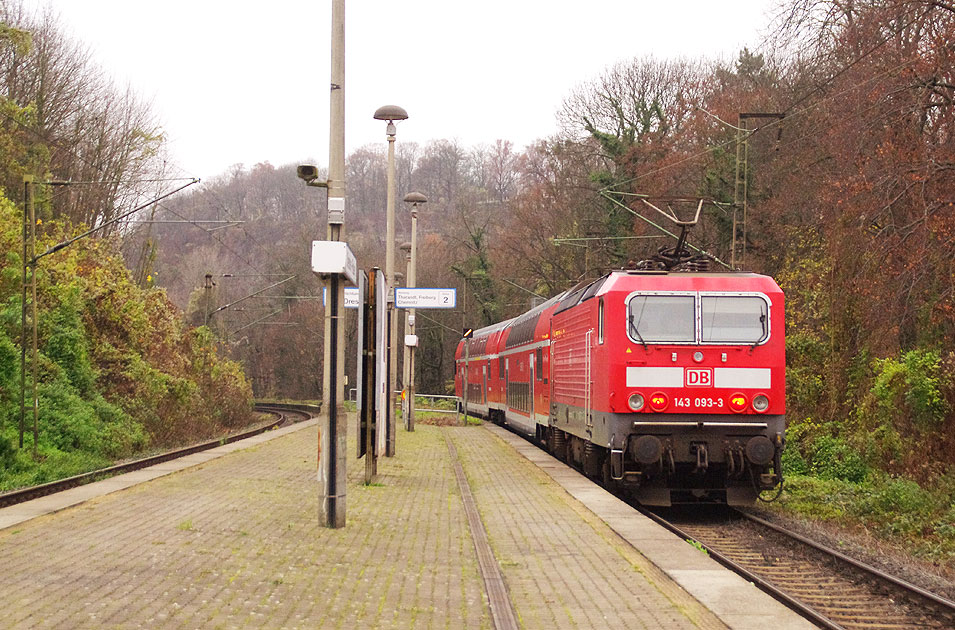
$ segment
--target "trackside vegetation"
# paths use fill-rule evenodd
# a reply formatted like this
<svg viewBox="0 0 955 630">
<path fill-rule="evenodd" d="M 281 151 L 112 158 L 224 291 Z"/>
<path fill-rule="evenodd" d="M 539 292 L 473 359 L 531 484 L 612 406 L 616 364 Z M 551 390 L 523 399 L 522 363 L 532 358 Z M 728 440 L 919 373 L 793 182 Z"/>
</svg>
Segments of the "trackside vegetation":
<svg viewBox="0 0 955 630">
<path fill-rule="evenodd" d="M 780 500 L 781 507 L 814 520 L 826 520 L 889 541 L 933 563 L 949 567 L 955 560 L 955 473 L 946 462 L 950 457 L 955 426 L 951 418 L 951 403 L 955 389 L 950 373 L 955 364 L 955 355 L 948 353 L 943 358 L 937 350 L 916 349 L 888 358 L 860 357 L 848 399 L 856 405 L 844 421 L 819 422 L 801 412 L 797 393 L 815 389 L 813 371 L 799 369 L 800 355 L 791 356 L 790 386 L 796 393 L 795 414 L 791 413 L 783 462 L 788 485 Z M 801 343 L 797 334 L 789 342 Z"/>
<path fill-rule="evenodd" d="M 252 389 L 237 363 L 219 357 L 214 336 L 204 327 L 189 329 L 183 322 L 181 313 L 167 298 L 163 289 L 137 286 L 110 239 L 85 239 L 41 260 L 37 266 L 38 336 L 38 442 L 33 441 L 33 415 L 30 400 L 31 367 L 27 366 L 27 406 L 23 448 L 19 448 L 20 402 L 21 249 L 22 213 L 7 198 L 0 198 L 0 439 L 0 490 L 40 483 L 90 470 L 153 449 L 210 437 L 251 422 Z M 39 223 L 37 251 L 42 251 L 78 232 L 66 220 Z M 32 332 L 27 337 L 28 351 L 32 343 Z"/>
</svg>

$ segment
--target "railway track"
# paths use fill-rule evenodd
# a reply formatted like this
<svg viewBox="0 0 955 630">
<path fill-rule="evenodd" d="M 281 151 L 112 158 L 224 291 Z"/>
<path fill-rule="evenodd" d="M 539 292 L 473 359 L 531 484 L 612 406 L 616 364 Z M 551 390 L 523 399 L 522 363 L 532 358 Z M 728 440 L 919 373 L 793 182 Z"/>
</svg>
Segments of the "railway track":
<svg viewBox="0 0 955 630">
<path fill-rule="evenodd" d="M 116 465 L 48 483 L 16 490 L 0 494 L 0 508 L 6 507 L 55 493 L 120 474 L 137 470 L 257 435 L 278 427 L 309 419 L 312 415 L 304 405 L 287 406 L 278 404 L 261 403 L 254 406 L 257 412 L 273 414 L 274 420 L 251 429 L 223 437 L 148 457 Z"/>
<path fill-rule="evenodd" d="M 655 511 L 642 510 L 649 517 L 686 539 L 698 545 L 717 561 L 738 573 L 821 627 L 835 630 L 910 629 L 955 629 L 955 603 L 927 591 L 759 518 L 743 512 L 726 509 L 701 516 L 675 509 Z"/>
</svg>

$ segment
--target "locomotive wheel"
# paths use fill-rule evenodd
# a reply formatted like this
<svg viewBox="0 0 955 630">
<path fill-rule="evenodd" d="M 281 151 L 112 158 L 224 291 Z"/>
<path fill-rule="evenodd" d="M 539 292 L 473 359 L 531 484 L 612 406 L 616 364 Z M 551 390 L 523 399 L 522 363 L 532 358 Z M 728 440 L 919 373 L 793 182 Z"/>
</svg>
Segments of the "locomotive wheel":
<svg viewBox="0 0 955 630">
<path fill-rule="evenodd" d="M 566 434 L 561 430 L 553 427 L 550 429 L 551 433 L 551 454 L 556 458 L 567 463 L 568 460 L 567 453 L 567 445 Z"/>
<path fill-rule="evenodd" d="M 616 482 L 611 475 L 610 457 L 604 457 L 601 469 L 601 483 L 604 488 L 608 490 L 612 490 L 616 487 Z"/>
<path fill-rule="evenodd" d="M 584 445 L 584 449 L 583 468 L 586 475 L 592 478 L 597 478 L 602 475 L 601 471 L 603 462 L 606 458 L 602 448 L 599 447 L 592 442 L 586 441 Z"/>
</svg>

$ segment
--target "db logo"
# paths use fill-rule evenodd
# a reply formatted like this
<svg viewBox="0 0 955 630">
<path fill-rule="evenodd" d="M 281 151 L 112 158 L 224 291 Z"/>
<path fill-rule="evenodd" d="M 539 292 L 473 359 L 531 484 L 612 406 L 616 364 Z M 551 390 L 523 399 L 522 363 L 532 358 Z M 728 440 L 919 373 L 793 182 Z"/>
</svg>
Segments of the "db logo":
<svg viewBox="0 0 955 630">
<path fill-rule="evenodd" d="M 685 371 L 685 387 L 713 387 L 712 368 L 687 368 Z"/>
</svg>

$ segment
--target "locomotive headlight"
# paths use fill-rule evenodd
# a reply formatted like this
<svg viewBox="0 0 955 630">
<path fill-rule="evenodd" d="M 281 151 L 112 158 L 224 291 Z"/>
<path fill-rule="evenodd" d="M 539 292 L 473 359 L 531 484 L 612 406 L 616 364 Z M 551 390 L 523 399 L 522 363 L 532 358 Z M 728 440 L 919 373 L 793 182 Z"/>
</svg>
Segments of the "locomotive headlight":
<svg viewBox="0 0 955 630">
<path fill-rule="evenodd" d="M 758 394 L 753 398 L 752 405 L 754 410 L 758 412 L 764 412 L 768 409 L 769 405 L 769 401 L 768 397 L 762 394 Z"/>
<path fill-rule="evenodd" d="M 628 400 L 628 404 L 631 410 L 635 411 L 640 411 L 644 407 L 645 401 L 644 396 L 639 393 L 632 393 Z"/>
<path fill-rule="evenodd" d="M 693 355 L 693 360 L 698 363 L 702 362 L 704 357 L 703 353 L 700 351 L 695 351 Z"/>
</svg>

